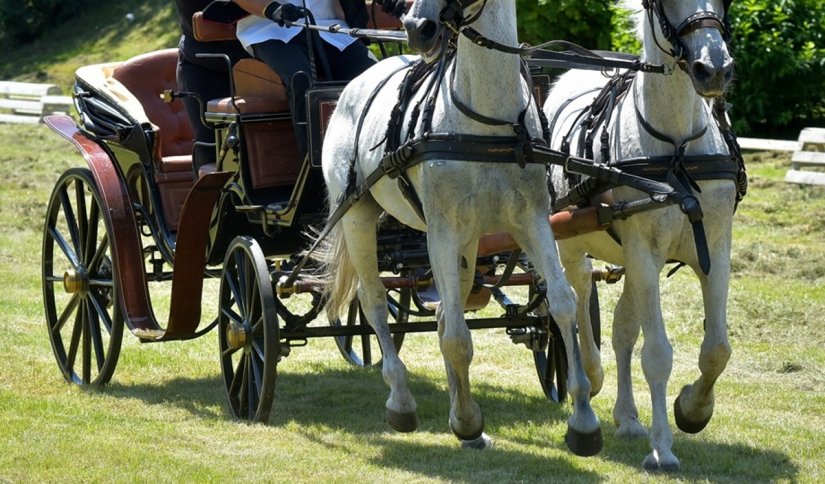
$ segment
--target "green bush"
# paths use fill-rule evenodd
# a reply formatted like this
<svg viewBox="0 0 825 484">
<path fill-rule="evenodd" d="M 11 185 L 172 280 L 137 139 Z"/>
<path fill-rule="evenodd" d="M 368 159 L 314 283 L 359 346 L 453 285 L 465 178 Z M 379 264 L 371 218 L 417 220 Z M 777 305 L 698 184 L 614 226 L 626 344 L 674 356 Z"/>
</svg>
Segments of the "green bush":
<svg viewBox="0 0 825 484">
<path fill-rule="evenodd" d="M 791 128 L 825 123 L 825 3 L 821 0 L 744 0 L 733 4 L 731 13 L 734 31 L 732 44 L 735 63 L 735 80 L 729 99 L 733 105 L 734 128 L 741 134 L 754 132 L 768 134 L 775 131 L 786 131 Z"/>
<path fill-rule="evenodd" d="M 733 31 L 731 47 L 735 65 L 735 80 L 727 96 L 733 107 L 731 115 L 735 131 L 741 135 L 757 135 L 769 137 L 793 137 L 802 126 L 825 125 L 825 3 L 820 0 L 744 0 L 733 3 L 730 14 Z M 633 32 L 629 30 L 630 20 L 627 11 L 617 10 L 613 18 L 611 43 L 616 51 L 639 52 L 639 46 Z"/>
<path fill-rule="evenodd" d="M 606 49 L 610 47 L 611 13 L 608 3 L 603 0 L 517 0 L 519 40 L 534 45 L 550 40 L 567 40 L 592 49 Z"/>
<path fill-rule="evenodd" d="M 0 51 L 6 51 L 12 48 L 38 39 L 49 28 L 63 23 L 77 14 L 83 6 L 89 4 L 91 0 L 0 0 Z"/>
<path fill-rule="evenodd" d="M 611 32 L 611 45 L 613 50 L 621 52 L 633 53 L 637 54 L 641 52 L 641 44 L 636 35 L 636 30 L 629 11 L 620 7 L 612 7 Z"/>
</svg>

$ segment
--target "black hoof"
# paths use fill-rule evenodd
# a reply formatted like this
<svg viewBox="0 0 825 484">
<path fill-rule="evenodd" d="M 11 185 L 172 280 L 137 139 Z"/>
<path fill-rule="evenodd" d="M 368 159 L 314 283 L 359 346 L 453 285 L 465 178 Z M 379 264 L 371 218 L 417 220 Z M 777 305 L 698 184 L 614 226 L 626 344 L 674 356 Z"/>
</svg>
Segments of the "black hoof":
<svg viewBox="0 0 825 484">
<path fill-rule="evenodd" d="M 674 402 L 674 415 L 676 424 L 679 429 L 686 433 L 693 434 L 699 433 L 701 431 L 706 427 L 710 420 L 712 415 L 701 421 L 695 421 L 687 418 L 682 411 L 680 403 L 680 398 L 676 398 Z"/>
<path fill-rule="evenodd" d="M 565 437 L 565 441 L 570 451 L 576 455 L 586 457 L 597 455 L 603 449 L 603 439 L 601 429 L 597 428 L 594 432 L 586 433 L 581 433 L 569 427 Z"/>
<path fill-rule="evenodd" d="M 459 440 L 464 441 L 475 441 L 481 438 L 484 430 L 484 421 L 482 416 L 481 425 L 477 431 L 472 434 L 462 434 L 456 431 L 456 429 L 450 424 L 451 429 L 454 434 Z"/>
<path fill-rule="evenodd" d="M 467 448 L 480 451 L 485 450 L 493 446 L 492 440 L 483 433 L 479 438 L 471 441 L 461 440 L 461 448 Z"/>
<path fill-rule="evenodd" d="M 416 412 L 407 412 L 407 413 L 392 411 L 394 410 L 387 409 L 386 414 L 387 422 L 395 431 L 402 432 L 412 432 L 416 430 L 418 425 L 417 416 Z"/>
<path fill-rule="evenodd" d="M 674 463 L 670 463 L 664 464 L 658 462 L 653 459 L 648 459 L 646 458 L 643 462 L 643 467 L 645 471 L 651 472 L 674 473 L 680 471 L 680 466 L 678 462 Z"/>
</svg>

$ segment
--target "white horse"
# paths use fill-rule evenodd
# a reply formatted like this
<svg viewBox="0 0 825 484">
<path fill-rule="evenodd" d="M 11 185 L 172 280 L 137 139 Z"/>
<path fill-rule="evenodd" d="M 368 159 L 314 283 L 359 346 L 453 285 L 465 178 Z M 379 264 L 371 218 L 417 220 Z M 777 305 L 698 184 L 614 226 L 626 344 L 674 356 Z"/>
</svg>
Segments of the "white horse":
<svg viewBox="0 0 825 484">
<path fill-rule="evenodd" d="M 732 178 L 745 175 L 729 155 L 729 149 L 711 113 L 711 99 L 722 95 L 732 75 L 732 62 L 726 43 L 728 2 L 717 0 L 647 0 L 635 19 L 643 48 L 642 61 L 670 66 L 672 74 L 637 72 L 624 96 L 617 99 L 606 127 L 607 146 L 603 146 L 600 128 L 595 131 L 592 152 L 597 161 L 630 168 L 626 162 L 632 158 L 658 157 L 668 161 L 655 160 L 664 171 L 671 169 L 684 186 L 683 193 L 695 196 L 704 215 L 696 237 L 690 220 L 676 205 L 639 213 L 611 224 L 614 239 L 608 232 L 595 232 L 559 242 L 559 251 L 567 274 L 578 296 L 577 316 L 582 328 L 590 328 L 588 306 L 591 283 L 590 263 L 585 254 L 626 268 L 624 288 L 615 311 L 612 342 L 617 361 L 618 393 L 613 413 L 618 436 L 642 436 L 648 433 L 639 421 L 632 390 L 630 368 L 633 349 L 641 328 L 643 333 L 642 368 L 651 392 L 652 424 L 649 439 L 653 451 L 642 462 L 646 469 L 679 470 L 679 461 L 673 453 L 666 403 L 667 387 L 672 367 L 672 348 L 666 333 L 660 305 L 659 276 L 667 261 L 679 261 L 692 268 L 700 279 L 705 309 L 704 336 L 699 357 L 700 377 L 692 384 L 684 387 L 673 405 L 677 425 L 685 432 L 695 433 L 703 429 L 713 414 L 714 402 L 713 387 L 732 354 L 726 331 L 726 304 L 729 284 L 732 220 L 739 186 Z M 573 154 L 582 144 L 577 119 L 607 80 L 601 72 L 573 70 L 563 75 L 552 89 L 543 109 L 554 128 L 550 145 L 557 148 L 569 141 Z M 600 389 L 603 379 L 598 350 L 587 332 L 580 334 L 584 363 L 594 390 Z M 613 203 L 647 200 L 649 196 L 628 187 L 612 189 Z M 567 193 L 569 179 L 556 167 L 552 177 L 557 194 Z M 677 157 L 690 175 L 679 174 Z M 688 188 L 693 177 L 701 191 Z M 674 156 L 681 146 L 686 157 Z"/>
<path fill-rule="evenodd" d="M 579 454 L 594 454 L 601 449 L 600 423 L 589 405 L 590 386 L 584 373 L 575 340 L 575 296 L 564 277 L 552 232 L 547 223 L 547 190 L 534 180 L 545 178 L 543 165 L 465 161 L 446 148 L 405 170 L 424 215 L 400 192 L 398 179 L 383 176 L 363 193 L 330 230 L 327 274 L 334 280 L 330 282 L 328 308 L 331 319 L 343 314 L 356 292 L 368 321 L 377 335 L 383 355 L 383 375 L 391 391 L 386 403 L 388 423 L 398 431 L 413 431 L 417 426 L 416 403 L 408 387 L 405 365 L 398 358 L 387 323 L 388 314 L 385 292 L 377 268 L 376 225 L 383 211 L 409 226 L 426 232 L 431 265 L 441 300 L 437 313 L 439 342 L 446 368 L 451 405 L 448 423 L 464 445 L 480 448 L 489 447 L 492 441 L 483 432 L 483 416 L 470 391 L 469 367 L 473 356 L 471 335 L 464 318 L 463 306 L 472 286 L 478 239 L 487 232 L 509 231 L 528 254 L 547 284 L 550 310 L 563 333 L 570 363 L 568 388 L 576 403 L 568 425 L 568 445 Z M 522 78 L 520 57 L 480 47 L 460 35 L 453 59 L 437 66 L 411 95 L 408 105 L 422 108 L 412 123 L 416 140 L 424 133 L 478 139 L 493 137 L 515 139 L 512 125 L 520 124 L 532 138 L 542 137 L 538 107 L 533 103 L 527 81 Z M 381 165 L 392 110 L 399 98 L 399 88 L 417 57 L 399 56 L 382 61 L 346 85 L 331 118 L 323 148 L 323 172 L 329 193 L 331 221 L 348 189 L 350 178 L 359 184 Z M 468 18 L 479 33 L 502 44 L 516 45 L 515 0 L 460 3 L 456 0 L 415 0 L 405 20 L 410 46 L 422 52 L 427 60 L 434 61 L 447 45 L 439 13 L 448 8 L 455 14 L 453 27 L 461 28 Z M 400 118 L 400 140 L 408 140 L 414 109 L 407 109 Z M 505 125 L 486 124 L 470 117 L 481 116 L 507 121 Z M 519 149 L 514 140 L 506 145 L 511 154 Z M 435 101 L 429 121 L 426 100 Z M 452 144 L 459 152 L 466 145 Z"/>
</svg>

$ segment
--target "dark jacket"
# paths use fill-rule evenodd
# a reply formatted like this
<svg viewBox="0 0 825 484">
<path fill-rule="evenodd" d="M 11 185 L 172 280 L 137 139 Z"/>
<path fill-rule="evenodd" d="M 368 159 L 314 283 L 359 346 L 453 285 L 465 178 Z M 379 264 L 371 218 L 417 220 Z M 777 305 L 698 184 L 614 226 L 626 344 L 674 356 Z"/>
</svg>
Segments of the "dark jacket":
<svg viewBox="0 0 825 484">
<path fill-rule="evenodd" d="M 226 23 L 234 23 L 249 14 L 231 0 L 214 0 L 204 10 L 204 18 L 211 21 Z M 343 10 L 345 16 L 345 20 L 350 27 L 357 28 L 366 28 L 369 17 L 365 0 L 338 0 Z"/>
</svg>

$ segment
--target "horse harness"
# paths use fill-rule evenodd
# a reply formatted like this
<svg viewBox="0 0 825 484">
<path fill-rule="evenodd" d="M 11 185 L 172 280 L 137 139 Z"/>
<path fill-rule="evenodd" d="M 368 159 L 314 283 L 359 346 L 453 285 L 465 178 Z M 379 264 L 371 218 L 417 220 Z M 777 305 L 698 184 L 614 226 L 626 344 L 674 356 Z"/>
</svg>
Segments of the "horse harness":
<svg viewBox="0 0 825 484">
<path fill-rule="evenodd" d="M 407 175 L 408 169 L 424 161 L 437 158 L 464 161 L 503 163 L 515 163 L 524 168 L 528 164 L 547 164 L 566 165 L 569 157 L 564 153 L 549 149 L 547 143 L 550 133 L 549 125 L 541 108 L 537 109 L 542 131 L 542 138 L 531 137 L 524 123 L 533 100 L 532 95 L 515 123 L 477 113 L 460 101 L 453 90 L 449 89 L 451 101 L 465 115 L 482 124 L 513 127 L 514 136 L 485 136 L 445 133 L 432 133 L 430 129 L 437 91 L 450 64 L 455 59 L 457 35 L 463 35 L 475 44 L 486 48 L 537 60 L 543 65 L 572 68 L 583 66 L 602 68 L 624 68 L 628 70 L 667 73 L 667 67 L 642 63 L 636 56 L 588 50 L 565 41 L 552 41 L 533 47 L 524 44 L 516 47 L 501 44 L 483 36 L 470 25 L 480 16 L 488 0 L 449 0 L 439 17 L 449 35 L 443 35 L 437 63 L 428 64 L 421 60 L 408 66 L 402 66 L 379 84 L 368 99 L 357 125 L 353 155 L 350 160 L 347 186 L 330 221 L 335 221 L 367 192 L 383 176 L 397 179 L 400 190 L 421 219 L 425 220 L 422 206 Z M 359 136 L 365 117 L 377 95 L 391 77 L 405 69 L 409 69 L 398 89 L 398 100 L 390 115 L 386 135 L 380 144 L 384 143 L 384 156 L 378 167 L 361 182 L 357 183 L 356 163 Z M 411 108 L 406 139 L 401 139 L 403 116 Z M 522 60 L 522 76 L 530 86 L 531 80 L 527 62 Z M 414 107 L 409 105 L 414 93 L 423 88 L 425 93 Z M 482 5 L 475 14 L 464 16 L 464 10 L 481 1 Z M 566 47 L 567 52 L 556 52 L 545 49 L 551 45 Z M 421 135 L 415 136 L 419 118 Z"/>
<path fill-rule="evenodd" d="M 550 41 L 535 47 L 524 44 L 517 47 L 503 45 L 483 36 L 469 25 L 477 19 L 488 0 L 448 0 L 440 19 L 452 35 L 443 35 L 438 62 L 429 65 L 422 60 L 399 68 L 381 81 L 368 99 L 357 124 L 353 155 L 350 161 L 346 188 L 337 202 L 337 209 L 329 216 L 327 226 L 307 252 L 312 252 L 342 216 L 384 176 L 397 179 L 400 191 L 421 219 L 425 220 L 422 206 L 406 171 L 419 163 L 430 159 L 517 164 L 523 168 L 528 164 L 559 165 L 569 174 L 584 176 L 565 196 L 557 200 L 548 180 L 548 186 L 554 210 L 580 205 L 595 195 L 620 186 L 635 188 L 649 195 L 649 199 L 630 202 L 600 210 L 600 223 L 607 225 L 613 220 L 676 203 L 692 223 L 703 270 L 709 272 L 708 250 L 701 224 L 702 211 L 692 190 L 699 189 L 694 180 L 731 179 L 737 183 L 737 204 L 745 194 L 747 186 L 744 164 L 736 139 L 726 120 L 723 101 L 714 103 L 714 116 L 729 148 L 730 154 L 686 156 L 684 150 L 691 138 L 678 145 L 646 125 L 653 136 L 672 143 L 675 149 L 674 155 L 667 157 L 643 157 L 625 160 L 611 164 L 593 162 L 592 135 L 598 126 L 606 126 L 615 101 L 624 95 L 637 71 L 671 74 L 668 66 L 648 64 L 633 55 L 589 50 L 565 41 Z M 588 109 L 589 151 L 572 155 L 566 150 L 553 150 L 547 145 L 552 125 L 538 108 L 543 138 L 531 138 L 524 124 L 533 96 L 515 123 L 481 115 L 460 102 L 451 88 L 451 100 L 462 113 L 478 122 L 490 125 L 511 125 L 514 136 L 485 136 L 430 132 L 436 94 L 450 63 L 455 59 L 457 35 L 463 35 L 479 46 L 521 56 L 539 66 L 599 69 L 625 69 L 626 73 L 615 75 L 597 97 L 597 102 Z M 375 170 L 358 183 L 356 167 L 359 137 L 365 117 L 377 95 L 393 76 L 408 69 L 399 88 L 398 100 L 391 113 L 385 137 L 373 150 L 384 144 L 384 156 Z M 728 36 L 727 8 L 731 0 L 725 0 L 725 17 L 720 19 L 714 12 L 701 12 L 673 28 L 657 0 L 642 0 L 652 22 L 653 9 L 657 11 L 664 35 L 674 45 L 673 54 L 678 63 L 684 56 L 684 49 L 678 37 L 699 28 L 716 27 Z M 422 88 L 427 90 L 412 109 L 405 140 L 401 139 L 402 121 L 415 92 Z M 484 2 L 476 14 L 465 17 L 462 10 L 480 1 Z M 530 83 L 527 61 L 522 61 L 523 77 Z M 414 129 L 420 116 L 422 133 L 416 137 Z M 551 46 L 566 48 L 563 52 L 546 50 Z M 298 264 L 303 265 L 309 257 L 304 257 Z M 607 131 L 602 129 L 603 142 Z"/>
</svg>

